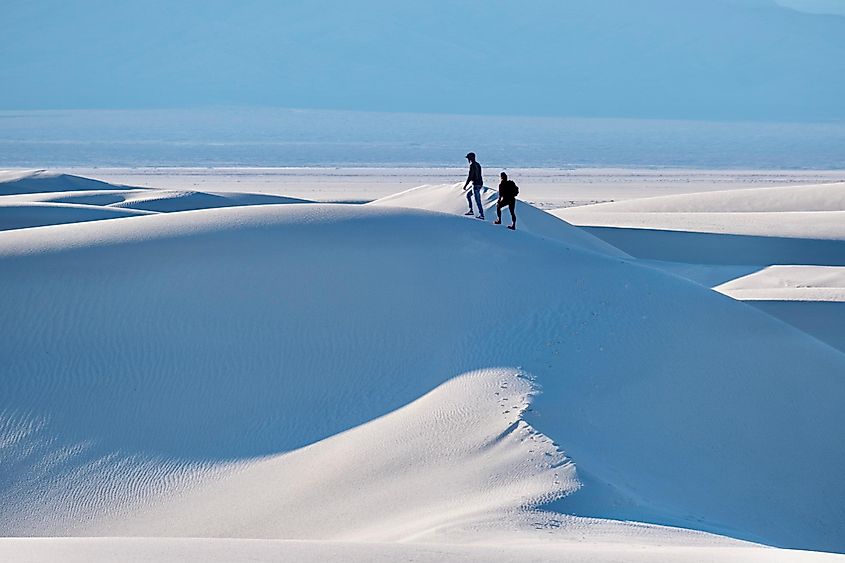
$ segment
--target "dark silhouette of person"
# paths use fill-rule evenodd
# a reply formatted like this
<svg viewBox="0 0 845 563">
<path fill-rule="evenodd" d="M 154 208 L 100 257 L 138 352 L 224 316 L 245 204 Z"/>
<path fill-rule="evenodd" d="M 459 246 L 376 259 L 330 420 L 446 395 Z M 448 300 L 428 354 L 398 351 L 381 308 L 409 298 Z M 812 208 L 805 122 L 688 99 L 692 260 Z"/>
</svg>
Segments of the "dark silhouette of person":
<svg viewBox="0 0 845 563">
<path fill-rule="evenodd" d="M 469 174 L 462 190 L 467 191 L 466 195 L 469 207 L 469 211 L 465 215 L 474 215 L 472 202 L 473 194 L 479 211 L 478 219 L 484 219 L 484 210 L 482 206 L 480 194 L 483 186 L 482 171 L 481 165 L 476 160 L 476 156 L 474 152 L 470 152 L 465 156 L 469 162 Z M 472 183 L 472 188 L 469 192 L 466 188 Z"/>
<path fill-rule="evenodd" d="M 512 220 L 512 225 L 508 226 L 508 229 L 515 230 L 516 226 L 516 214 L 515 212 L 516 198 L 519 192 L 518 186 L 511 180 L 509 180 L 506 172 L 500 172 L 501 181 L 499 185 L 499 196 L 497 204 L 497 218 L 494 224 L 501 224 L 501 212 L 504 207 L 508 207 Z"/>
</svg>

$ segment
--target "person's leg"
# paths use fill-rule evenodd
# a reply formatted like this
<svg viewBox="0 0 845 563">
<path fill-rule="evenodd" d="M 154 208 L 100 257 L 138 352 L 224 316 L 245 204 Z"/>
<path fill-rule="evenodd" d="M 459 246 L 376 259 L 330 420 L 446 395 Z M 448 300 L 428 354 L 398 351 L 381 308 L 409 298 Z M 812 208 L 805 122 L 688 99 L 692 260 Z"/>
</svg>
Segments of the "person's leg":
<svg viewBox="0 0 845 563">
<path fill-rule="evenodd" d="M 466 191 L 466 196 L 468 203 L 469 209 L 469 213 L 467 214 L 472 214 L 473 212 L 472 199 L 472 189 Z"/>
<path fill-rule="evenodd" d="M 516 220 L 515 205 L 515 200 L 511 200 L 508 205 L 511 217 L 512 217 L 512 225 L 515 229 L 517 218 Z"/>
<path fill-rule="evenodd" d="M 478 207 L 479 212 L 479 216 L 483 218 L 484 216 L 484 212 L 481 201 L 481 186 L 474 186 L 473 189 L 474 194 L 476 203 Z"/>
<path fill-rule="evenodd" d="M 501 211 L 503 206 L 503 202 L 501 199 L 497 202 L 496 209 L 497 215 L 497 219 L 494 223 L 499 224 L 501 223 Z"/>
</svg>

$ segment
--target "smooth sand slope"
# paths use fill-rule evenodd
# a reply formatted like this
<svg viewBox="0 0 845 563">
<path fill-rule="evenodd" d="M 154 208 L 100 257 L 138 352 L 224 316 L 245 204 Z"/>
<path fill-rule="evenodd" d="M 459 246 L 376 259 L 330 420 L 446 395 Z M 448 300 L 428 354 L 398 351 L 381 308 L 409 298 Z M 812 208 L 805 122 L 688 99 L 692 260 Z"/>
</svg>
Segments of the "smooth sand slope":
<svg viewBox="0 0 845 563">
<path fill-rule="evenodd" d="M 777 265 L 766 267 L 716 286 L 715 290 L 737 299 L 746 301 L 766 312 L 793 325 L 844 352 L 845 348 L 845 268 L 830 266 L 810 266 Z"/>
<path fill-rule="evenodd" d="M 845 183 L 821 185 L 779 187 L 668 196 L 558 210 L 553 213 L 639 258 L 649 260 L 652 265 L 706 285 L 737 299 L 743 300 L 845 352 L 845 325 L 842 321 L 845 281 L 842 272 L 845 261 Z"/>
<path fill-rule="evenodd" d="M 583 227 L 589 232 L 639 258 L 703 264 L 792 264 L 845 266 L 845 182 L 815 186 L 797 186 L 686 194 L 617 202 L 554 210 L 552 214 L 569 222 Z"/>
<path fill-rule="evenodd" d="M 332 542 L 320 541 L 171 538 L 29 538 L 0 540 L 0 555 L 20 563 L 89 563 L 93 561 L 120 561 L 130 563 L 194 563 L 223 562 L 229 563 L 335 561 L 355 563 L 393 563 L 397 561 L 412 561 L 416 563 L 431 563 L 444 561 L 517 563 L 551 561 L 565 561 L 569 563 L 618 563 L 622 561 L 636 563 L 660 563 L 739 562 L 747 563 L 842 562 L 842 556 L 815 552 L 763 549 L 744 546 L 703 547 L 698 545 L 651 545 L 581 541 L 565 544 L 540 541 L 510 545 L 482 545 L 395 543 Z"/>
<path fill-rule="evenodd" d="M 554 237 L 527 233 L 532 211 L 521 205 L 527 232 L 512 232 L 475 219 L 415 209 L 405 200 L 403 207 L 302 204 L 220 208 L 0 232 L 0 357 L 0 528 L 6 536 L 122 536 L 310 540 L 264 544 L 226 540 L 3 540 L 0 552 L 43 562 L 59 551 L 104 560 L 130 551 L 140 560 L 160 560 L 163 552 L 275 558 L 276 547 L 293 558 L 317 560 L 343 552 L 354 560 L 462 556 L 470 560 L 571 557 L 583 561 L 612 560 L 635 549 L 646 560 L 811 559 L 815 555 L 755 548 L 706 534 L 606 519 L 629 520 L 696 529 L 784 547 L 845 552 L 845 452 L 831 446 L 844 440 L 845 354 L 734 300 L 672 275 L 637 265 L 562 222 Z M 422 201 L 460 208 L 462 196 L 457 188 L 436 188 Z"/>
</svg>

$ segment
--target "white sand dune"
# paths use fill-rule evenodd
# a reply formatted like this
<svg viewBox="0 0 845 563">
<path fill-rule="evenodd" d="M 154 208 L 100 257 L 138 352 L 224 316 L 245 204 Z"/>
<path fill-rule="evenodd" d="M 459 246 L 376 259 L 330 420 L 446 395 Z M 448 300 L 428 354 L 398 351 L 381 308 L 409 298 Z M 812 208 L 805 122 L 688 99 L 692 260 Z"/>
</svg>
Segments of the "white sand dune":
<svg viewBox="0 0 845 563">
<path fill-rule="evenodd" d="M 657 267 L 698 282 L 739 300 L 745 300 L 762 310 L 841 350 L 845 350 L 845 325 L 842 321 L 845 280 L 842 273 L 845 262 L 845 183 L 750 189 L 667 196 L 556 210 L 553 214 L 579 225 L 592 234 Z"/>
<path fill-rule="evenodd" d="M 553 220 L 549 214 L 518 200 L 516 208 L 519 230 L 538 236 L 571 244 L 581 248 L 613 256 L 623 257 L 628 256 L 616 248 L 560 220 Z M 462 216 L 468 209 L 465 193 L 461 188 L 462 184 L 443 184 L 430 186 L 421 186 L 373 201 L 367 205 L 411 208 L 442 212 Z M 497 190 L 485 187 L 482 193 L 482 202 L 487 220 L 491 221 L 496 218 Z M 503 225 L 510 224 L 509 210 L 503 209 Z"/>
<path fill-rule="evenodd" d="M 581 226 L 585 232 L 619 248 L 634 257 L 645 260 L 708 265 L 716 267 L 729 266 L 765 266 L 781 264 L 831 266 L 845 266 L 845 238 L 809 238 L 760 234 L 753 236 L 738 234 L 699 232 L 653 228 L 603 226 L 599 227 Z M 733 222 L 741 222 L 744 217 L 722 218 L 726 229 Z M 779 220 L 773 217 L 770 224 L 777 224 Z M 566 215 L 565 220 L 572 220 Z"/>
<path fill-rule="evenodd" d="M 76 204 L 151 211 L 156 212 L 173 212 L 200 209 L 235 206 L 298 203 L 303 203 L 307 200 L 263 194 L 228 192 L 221 193 L 177 190 L 165 190 L 146 188 L 135 188 L 127 190 L 107 190 L 26 194 L 0 196 L 0 202 L 42 202 Z"/>
<path fill-rule="evenodd" d="M 600 204 L 581 208 L 572 208 L 572 213 L 602 213 L 606 212 L 623 213 L 753 213 L 811 211 L 845 211 L 845 182 L 836 182 L 827 184 L 777 187 L 763 187 L 671 195 Z"/>
<path fill-rule="evenodd" d="M 33 194 L 53 192 L 114 190 L 116 185 L 112 183 L 105 182 L 85 177 L 42 170 L 10 171 L 0 171 L 0 196 L 19 194 Z"/>
<path fill-rule="evenodd" d="M 567 220 L 641 258 L 687 263 L 723 265 L 768 265 L 779 264 L 827 266 L 845 266 L 845 182 L 822 185 L 751 189 L 676 195 L 593 205 L 552 211 L 554 215 Z M 811 268 L 803 268 L 805 275 Z"/>
<path fill-rule="evenodd" d="M 234 193 L 236 192 L 219 193 L 188 191 L 174 191 L 158 190 L 154 195 L 147 192 L 134 192 L 126 195 L 123 201 L 110 204 L 111 207 L 115 207 L 164 212 L 173 212 L 200 209 L 252 205 L 303 203 L 307 200 L 262 194 Z"/>
<path fill-rule="evenodd" d="M 734 298 L 752 303 L 755 307 L 798 328 L 845 353 L 845 268 L 826 266 L 797 266 L 783 265 L 768 267 L 737 278 L 717 286 L 713 289 Z"/>
<path fill-rule="evenodd" d="M 689 233 L 711 233 L 752 237 L 770 237 L 845 241 L 845 210 L 804 212 L 797 211 L 779 212 L 775 211 L 759 212 L 603 212 L 591 209 L 592 205 L 553 211 L 554 215 L 581 226 L 678 231 Z"/>
<path fill-rule="evenodd" d="M 689 546 L 688 532 L 603 519 L 629 520 L 697 529 L 779 546 L 843 551 L 845 534 L 845 453 L 829 446 L 845 439 L 842 410 L 844 354 L 745 305 L 684 280 L 587 248 L 591 239 L 565 224 L 554 239 L 507 230 L 469 218 L 398 207 L 303 204 L 223 208 L 0 232 L 1 355 L 5 359 L 0 384 L 0 526 L 6 536 L 181 536 L 362 541 L 491 546 L 519 542 L 589 550 L 591 540 L 606 546 L 598 557 L 612 558 L 612 544 L 647 545 L 667 541 Z M 438 188 L 422 199 L 440 208 L 461 207 L 462 194 Z M 725 540 L 703 535 L 702 549 L 713 550 Z M 534 392 L 522 374 L 533 379 L 541 394 L 524 410 Z M 777 559 L 783 552 L 763 549 L 753 556 Z M 104 549 L 93 539 L 79 549 Z"/>
<path fill-rule="evenodd" d="M 762 188 L 657 197 L 555 210 L 551 213 L 572 223 L 637 257 L 655 260 L 718 264 L 784 264 L 845 265 L 845 182 L 816 186 L 798 186 L 775 188 Z"/>
<path fill-rule="evenodd" d="M 472 560 L 557 559 L 612 560 L 634 544 L 648 560 L 728 560 L 739 555 L 769 560 L 813 559 L 816 555 L 751 548 L 709 535 L 603 519 L 635 520 L 694 528 L 781 546 L 839 550 L 841 507 L 824 504 L 839 486 L 834 477 L 845 464 L 813 437 L 815 427 L 841 428 L 834 374 L 843 370 L 845 355 L 749 309 L 672 277 L 605 256 L 606 247 L 566 224 L 532 223 L 536 209 L 520 205 L 520 226 L 537 236 L 513 233 L 468 218 L 411 210 L 395 208 L 314 205 L 228 208 L 0 233 L 4 356 L 10 359 L 0 392 L 0 520 L 7 535 L 269 538 L 290 559 L 319 561 L 354 540 L 357 560 L 455 556 Z M 0 552 L 44 561 L 61 548 L 85 560 L 131 549 L 140 560 L 158 560 L 167 549 L 206 553 L 196 540 L 0 540 Z M 412 192 L 422 204 L 458 213 L 466 200 L 454 186 Z M 228 538 L 216 550 L 270 559 L 269 552 Z M 787 467 L 767 464 L 785 441 L 799 460 Z M 782 396 L 791 400 L 786 412 L 813 409 L 813 418 L 783 418 Z M 812 394 L 793 376 L 803 368 L 813 374 Z M 535 386 L 521 373 L 536 379 L 543 392 L 527 412 Z M 792 487 L 774 499 L 770 492 L 788 480 Z M 678 358 L 695 358 L 679 372 Z"/>
<path fill-rule="evenodd" d="M 713 213 L 644 213 L 586 212 L 591 206 L 552 211 L 554 215 L 582 228 L 587 232 L 637 258 L 675 262 L 720 265 L 759 265 L 788 264 L 845 266 L 845 211 L 815 212 Z"/>
<path fill-rule="evenodd" d="M 129 188 L 76 176 L 36 171 L 10 173 L 0 171 L 0 195 L 0 211 L 0 230 L 6 230 L 134 216 L 155 212 L 175 212 L 211 208 L 254 205 L 302 203 L 306 200 L 272 195 L 231 192 L 219 193 L 177 190 L 164 190 L 149 188 Z M 84 190 L 72 191 L 82 186 Z"/>
<path fill-rule="evenodd" d="M 715 287 L 717 291 L 741 300 L 798 301 L 812 301 L 845 302 L 845 267 L 818 266 L 777 265 L 768 267 L 745 276 L 740 277 Z"/>
<path fill-rule="evenodd" d="M 0 231 L 52 225 L 128 217 L 150 214 L 150 211 L 104 207 L 93 205 L 88 205 L 57 203 L 5 203 L 0 196 Z"/>
<path fill-rule="evenodd" d="M 458 530 L 469 523 L 476 527 L 490 519 L 491 532 L 499 532 L 504 522 L 532 517 L 535 526 L 548 525 L 551 515 L 525 513 L 525 506 L 534 506 L 575 491 L 578 487 L 574 468 L 547 438 L 534 430 L 521 417 L 533 392 L 532 384 L 511 369 L 477 371 L 449 381 L 416 401 L 385 416 L 296 451 L 241 464 L 219 479 L 142 508 L 135 513 L 95 522 L 84 534 L 202 537 L 252 537 L 341 540 L 377 542 L 416 539 Z M 259 486 L 273 494 L 243 494 Z M 233 530 L 233 523 L 249 524 L 248 530 Z M 483 528 L 471 530 L 478 539 L 484 538 Z"/>
</svg>

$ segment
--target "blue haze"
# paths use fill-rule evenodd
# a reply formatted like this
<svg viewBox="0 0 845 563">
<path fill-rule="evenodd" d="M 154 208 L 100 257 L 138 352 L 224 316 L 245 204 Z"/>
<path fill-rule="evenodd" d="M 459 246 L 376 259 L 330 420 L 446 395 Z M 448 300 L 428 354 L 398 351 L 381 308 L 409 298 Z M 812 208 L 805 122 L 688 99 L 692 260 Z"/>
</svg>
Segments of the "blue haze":
<svg viewBox="0 0 845 563">
<path fill-rule="evenodd" d="M 845 116 L 845 17 L 798 12 L 768 0 L 431 0 L 427 2 L 322 0 L 182 0 L 125 0 L 4 0 L 0 9 L 0 109 L 135 108 L 203 107 L 211 105 L 288 107 L 426 113 L 717 120 L 842 121 Z M 833 0 L 790 0 L 786 3 L 823 11 Z"/>
</svg>

